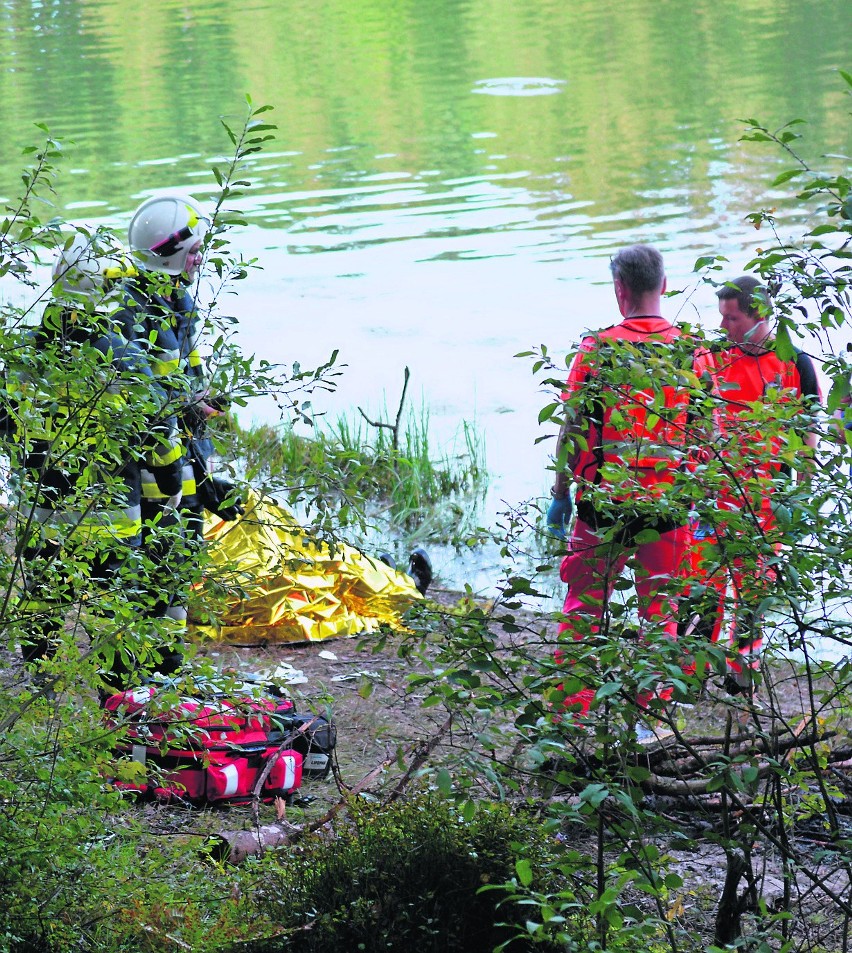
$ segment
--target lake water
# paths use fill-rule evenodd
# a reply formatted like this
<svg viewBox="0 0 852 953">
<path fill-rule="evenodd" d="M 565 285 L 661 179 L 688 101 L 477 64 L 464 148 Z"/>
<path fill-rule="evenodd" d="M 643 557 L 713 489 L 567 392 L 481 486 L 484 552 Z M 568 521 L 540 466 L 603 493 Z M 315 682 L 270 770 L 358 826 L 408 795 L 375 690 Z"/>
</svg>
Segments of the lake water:
<svg viewBox="0 0 852 953">
<path fill-rule="evenodd" d="M 228 301 L 244 349 L 277 363 L 311 365 L 338 348 L 347 369 L 337 392 L 318 408 L 333 416 L 396 406 L 405 366 L 410 367 L 413 403 L 427 402 L 438 442 L 450 443 L 462 420 L 474 421 L 484 436 L 492 482 L 483 518 L 491 525 L 501 509 L 547 490 L 547 446 L 536 446 L 538 409 L 546 400 L 519 352 L 539 343 L 564 354 L 585 328 L 606 325 L 616 318 L 606 262 L 616 248 L 637 241 L 655 242 L 666 255 L 670 287 L 692 289 L 694 259 L 714 251 L 728 256 L 735 275 L 764 237 L 743 220 L 752 209 L 777 205 L 783 223 L 795 229 L 802 214 L 768 187 L 786 161 L 769 147 L 737 142 L 747 116 L 773 126 L 806 117 L 804 155 L 850 152 L 849 96 L 835 69 L 849 67 L 847 45 L 852 19 L 849 0 L 661 0 L 657 3 L 603 0 L 318 0 L 309 4 L 275 0 L 228 4 L 212 0 L 163 0 L 141 6 L 128 0 L 11 0 L 0 7 L 0 196 L 17 194 L 22 147 L 40 142 L 39 121 L 66 144 L 55 194 L 58 211 L 67 218 L 125 228 L 134 207 L 152 190 L 175 186 L 205 199 L 216 189 L 209 167 L 230 152 L 219 117 L 240 126 L 248 93 L 255 105 L 271 104 L 278 137 L 247 169 L 252 188 L 240 204 L 250 224 L 233 238 L 260 266 Z M 462 565 L 447 556 L 438 568 L 449 582 L 464 576 L 484 592 L 493 584 L 497 564 L 481 557 Z M 688 303 L 671 301 L 709 323 L 716 321 L 713 290 L 700 285 Z M 272 401 L 247 408 L 245 421 L 272 419 Z"/>
</svg>

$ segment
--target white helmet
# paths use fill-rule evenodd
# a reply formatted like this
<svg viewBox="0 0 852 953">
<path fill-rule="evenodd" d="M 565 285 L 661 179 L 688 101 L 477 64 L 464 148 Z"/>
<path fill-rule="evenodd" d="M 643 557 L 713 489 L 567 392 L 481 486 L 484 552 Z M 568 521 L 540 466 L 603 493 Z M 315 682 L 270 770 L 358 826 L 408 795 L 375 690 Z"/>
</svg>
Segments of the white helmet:
<svg viewBox="0 0 852 953">
<path fill-rule="evenodd" d="M 137 208 L 129 225 L 128 236 L 131 252 L 147 270 L 164 272 L 173 275 L 180 275 L 185 272 L 187 254 L 194 245 L 204 238 L 210 223 L 194 198 L 177 193 L 171 193 L 149 198 Z"/>
<path fill-rule="evenodd" d="M 108 280 L 113 280 L 133 272 L 121 250 L 109 235 L 81 230 L 68 237 L 60 249 L 52 270 L 53 292 L 56 297 L 78 299 L 82 296 L 93 298 L 103 296 Z"/>
</svg>

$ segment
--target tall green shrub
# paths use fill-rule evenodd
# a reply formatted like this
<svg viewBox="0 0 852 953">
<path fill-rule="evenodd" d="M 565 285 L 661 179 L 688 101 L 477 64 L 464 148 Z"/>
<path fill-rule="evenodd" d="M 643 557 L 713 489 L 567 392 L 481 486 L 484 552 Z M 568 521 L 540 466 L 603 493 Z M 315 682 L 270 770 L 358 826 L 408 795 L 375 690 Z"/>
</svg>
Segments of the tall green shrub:
<svg viewBox="0 0 852 953">
<path fill-rule="evenodd" d="M 506 805 L 485 805 L 468 820 L 443 797 L 421 795 L 387 806 L 353 805 L 349 818 L 336 828 L 333 839 L 325 835 L 301 842 L 295 851 L 265 859 L 255 900 L 264 916 L 282 926 L 282 936 L 248 945 L 247 953 L 274 953 L 290 949 L 326 953 L 333 950 L 394 951 L 416 950 L 467 953 L 489 953 L 502 943 L 507 950 L 529 949 L 513 942 L 513 930 L 503 923 L 514 911 L 501 907 L 502 894 L 481 889 L 512 877 L 518 864 L 545 884 L 553 880 L 547 866 L 552 848 L 535 815 L 513 814 Z"/>
</svg>

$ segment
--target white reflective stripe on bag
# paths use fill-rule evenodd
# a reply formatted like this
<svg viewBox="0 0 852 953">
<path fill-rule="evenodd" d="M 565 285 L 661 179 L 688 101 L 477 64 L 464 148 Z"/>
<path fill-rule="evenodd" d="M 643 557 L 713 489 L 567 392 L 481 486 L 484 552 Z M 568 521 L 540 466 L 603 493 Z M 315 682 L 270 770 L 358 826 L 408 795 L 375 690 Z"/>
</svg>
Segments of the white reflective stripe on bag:
<svg viewBox="0 0 852 953">
<path fill-rule="evenodd" d="M 234 795 L 239 790 L 239 773 L 235 764 L 227 764 L 219 767 L 225 779 L 225 786 L 222 795 L 226 797 Z"/>
<path fill-rule="evenodd" d="M 296 759 L 291 755 L 278 754 L 277 759 L 278 763 L 283 765 L 284 769 L 283 780 L 280 785 L 281 790 L 291 790 L 296 785 Z"/>
</svg>

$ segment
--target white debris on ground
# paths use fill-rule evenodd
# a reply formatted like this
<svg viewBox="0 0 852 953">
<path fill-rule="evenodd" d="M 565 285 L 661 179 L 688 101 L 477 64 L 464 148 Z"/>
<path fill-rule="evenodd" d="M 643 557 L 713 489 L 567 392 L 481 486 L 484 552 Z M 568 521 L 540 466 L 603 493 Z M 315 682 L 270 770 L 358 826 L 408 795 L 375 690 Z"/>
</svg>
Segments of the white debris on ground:
<svg viewBox="0 0 852 953">
<path fill-rule="evenodd" d="M 290 685 L 308 684 L 308 679 L 302 671 L 297 669 L 289 663 L 285 662 L 279 662 L 275 668 L 261 673 L 262 677 L 267 680 L 275 682 L 283 682 Z"/>
</svg>

